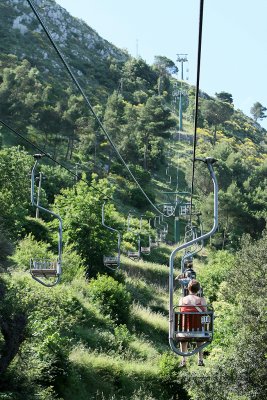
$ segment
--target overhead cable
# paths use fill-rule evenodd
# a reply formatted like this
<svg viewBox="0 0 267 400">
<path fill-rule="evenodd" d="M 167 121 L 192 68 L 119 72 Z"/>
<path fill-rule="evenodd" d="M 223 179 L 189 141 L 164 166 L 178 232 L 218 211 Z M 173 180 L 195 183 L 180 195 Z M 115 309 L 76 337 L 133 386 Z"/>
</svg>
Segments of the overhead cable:
<svg viewBox="0 0 267 400">
<path fill-rule="evenodd" d="M 63 55 L 54 41 L 49 31 L 45 25 L 43 21 L 36 8 L 31 0 L 27 0 L 30 7 L 37 18 L 52 45 L 59 57 L 71 78 L 77 88 L 81 94 L 86 103 L 97 122 L 99 126 L 107 138 L 109 142 L 115 151 L 118 157 L 124 166 L 127 170 L 131 177 L 146 199 L 155 210 L 161 215 L 168 216 L 163 213 L 157 207 L 148 196 L 143 189 L 137 180 L 128 166 L 117 148 L 111 138 L 106 129 L 95 112 L 88 98 L 70 68 L 68 64 Z"/>
<path fill-rule="evenodd" d="M 33 147 L 47 157 L 53 161 L 53 162 L 67 171 L 77 179 L 77 174 L 59 162 L 55 159 L 48 153 L 46 152 L 37 145 L 32 142 L 25 137 L 20 133 L 7 124 L 7 123 L 0 119 L 0 123 L 16 135 L 18 136 L 28 144 Z M 98 192 L 104 197 L 102 198 L 107 198 L 110 200 L 114 203 L 116 203 L 111 197 L 103 194 L 104 193 L 94 186 L 90 184 L 90 188 L 91 187 Z M 78 179 L 84 182 L 89 186 L 88 181 L 82 178 Z"/>
<path fill-rule="evenodd" d="M 199 94 L 200 71 L 201 59 L 202 37 L 203 16 L 204 0 L 200 0 L 199 21 L 198 45 L 197 68 L 197 79 L 196 83 L 195 104 L 194 127 L 193 153 L 192 175 L 191 188 L 190 212 L 190 223 L 192 219 L 192 210 L 193 200 L 194 188 L 195 166 L 196 156 L 197 134 L 197 124 L 198 116 Z"/>
</svg>

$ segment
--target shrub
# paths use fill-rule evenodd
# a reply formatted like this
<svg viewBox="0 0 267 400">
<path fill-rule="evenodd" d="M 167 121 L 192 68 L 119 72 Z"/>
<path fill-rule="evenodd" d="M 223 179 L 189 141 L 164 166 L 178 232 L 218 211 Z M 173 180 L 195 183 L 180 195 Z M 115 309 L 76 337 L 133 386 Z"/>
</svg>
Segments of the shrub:
<svg viewBox="0 0 267 400">
<path fill-rule="evenodd" d="M 32 258 L 41 258 L 54 259 L 56 258 L 50 250 L 50 246 L 46 243 L 41 241 L 36 241 L 32 235 L 33 234 L 29 234 L 29 235 L 19 242 L 14 255 L 10 258 L 17 263 L 20 269 L 27 270 L 29 267 L 31 257 Z"/>
<path fill-rule="evenodd" d="M 188 399 L 187 394 L 183 387 L 182 377 L 180 371 L 181 371 L 179 358 L 173 354 L 169 352 L 165 352 L 161 357 L 159 362 L 160 376 L 162 382 L 162 386 L 168 391 L 171 396 L 176 396 L 172 398 L 181 398 L 185 400 Z"/>
<path fill-rule="evenodd" d="M 114 331 L 115 341 L 118 347 L 119 351 L 126 349 L 129 345 L 129 344 L 132 340 L 132 336 L 129 331 L 126 325 L 124 324 L 117 326 L 114 329 Z"/>
<path fill-rule="evenodd" d="M 215 253 L 211 254 L 210 260 L 207 266 L 200 270 L 198 274 L 199 279 L 204 289 L 204 295 L 208 298 L 210 302 L 216 301 L 219 288 L 222 282 L 226 280 L 230 272 L 234 269 L 234 265 L 235 259 L 234 255 L 226 251 L 222 250 Z"/>
<path fill-rule="evenodd" d="M 97 303 L 101 311 L 105 315 L 109 316 L 114 322 L 118 324 L 123 324 L 128 322 L 129 316 L 131 300 L 131 296 L 123 284 L 118 282 L 113 278 L 109 276 L 105 275 L 98 275 L 96 279 L 92 279 L 89 285 L 90 296 L 92 300 Z"/>
<path fill-rule="evenodd" d="M 76 250 L 75 251 L 72 245 L 68 245 L 63 247 L 62 262 L 62 281 L 65 282 L 71 282 L 73 279 L 83 277 L 85 274 L 85 270 L 86 268 L 83 261 L 81 257 Z"/>
</svg>

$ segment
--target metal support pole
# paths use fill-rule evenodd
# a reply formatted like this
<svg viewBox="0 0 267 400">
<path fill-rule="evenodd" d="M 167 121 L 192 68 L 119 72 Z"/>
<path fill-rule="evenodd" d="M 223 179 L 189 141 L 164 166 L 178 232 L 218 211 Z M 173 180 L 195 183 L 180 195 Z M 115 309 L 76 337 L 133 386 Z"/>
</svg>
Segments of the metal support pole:
<svg viewBox="0 0 267 400">
<path fill-rule="evenodd" d="M 36 212 L 36 219 L 40 218 L 39 217 L 39 212 L 40 198 L 41 192 L 42 176 L 42 172 L 40 172 L 39 175 L 39 180 L 38 189 L 37 196 L 37 200 L 36 205 L 37 203 Z"/>
</svg>

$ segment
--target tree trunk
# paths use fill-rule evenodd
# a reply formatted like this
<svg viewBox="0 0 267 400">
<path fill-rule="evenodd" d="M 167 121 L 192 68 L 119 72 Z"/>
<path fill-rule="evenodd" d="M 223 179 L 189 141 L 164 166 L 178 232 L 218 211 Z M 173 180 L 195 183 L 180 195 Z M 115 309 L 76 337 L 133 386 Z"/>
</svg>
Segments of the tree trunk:
<svg viewBox="0 0 267 400">
<path fill-rule="evenodd" d="M 27 319 L 24 313 L 19 312 L 12 315 L 1 315 L 0 320 L 0 329 L 4 340 L 4 344 L 2 346 L 0 357 L 0 376 L 5 372 L 12 361 L 17 354 L 19 350 L 21 343 L 25 340 L 26 336 L 26 331 Z M 2 304 L 6 293 L 6 289 L 3 283 L 0 283 L 0 300 Z"/>
</svg>

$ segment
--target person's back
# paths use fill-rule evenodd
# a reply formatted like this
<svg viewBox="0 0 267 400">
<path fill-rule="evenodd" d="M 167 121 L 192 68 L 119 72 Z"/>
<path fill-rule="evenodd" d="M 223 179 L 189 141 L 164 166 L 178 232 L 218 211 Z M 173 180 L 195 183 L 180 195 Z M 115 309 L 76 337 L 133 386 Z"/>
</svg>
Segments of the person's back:
<svg viewBox="0 0 267 400">
<path fill-rule="evenodd" d="M 186 296 L 181 298 L 179 302 L 180 312 L 189 313 L 193 312 L 194 313 L 198 312 L 199 313 L 207 311 L 207 304 L 205 298 L 197 296 L 197 294 L 200 290 L 200 286 L 199 282 L 192 278 L 188 286 L 189 294 Z M 198 314 L 184 314 L 181 320 L 182 328 L 185 331 L 196 331 L 201 329 L 201 314 L 197 315 Z M 186 353 L 188 344 L 187 342 L 181 342 L 181 350 Z M 199 355 L 199 360 L 198 365 L 203 365 L 203 354 L 200 350 Z M 181 365 L 185 365 L 185 358 L 184 356 Z"/>
</svg>

